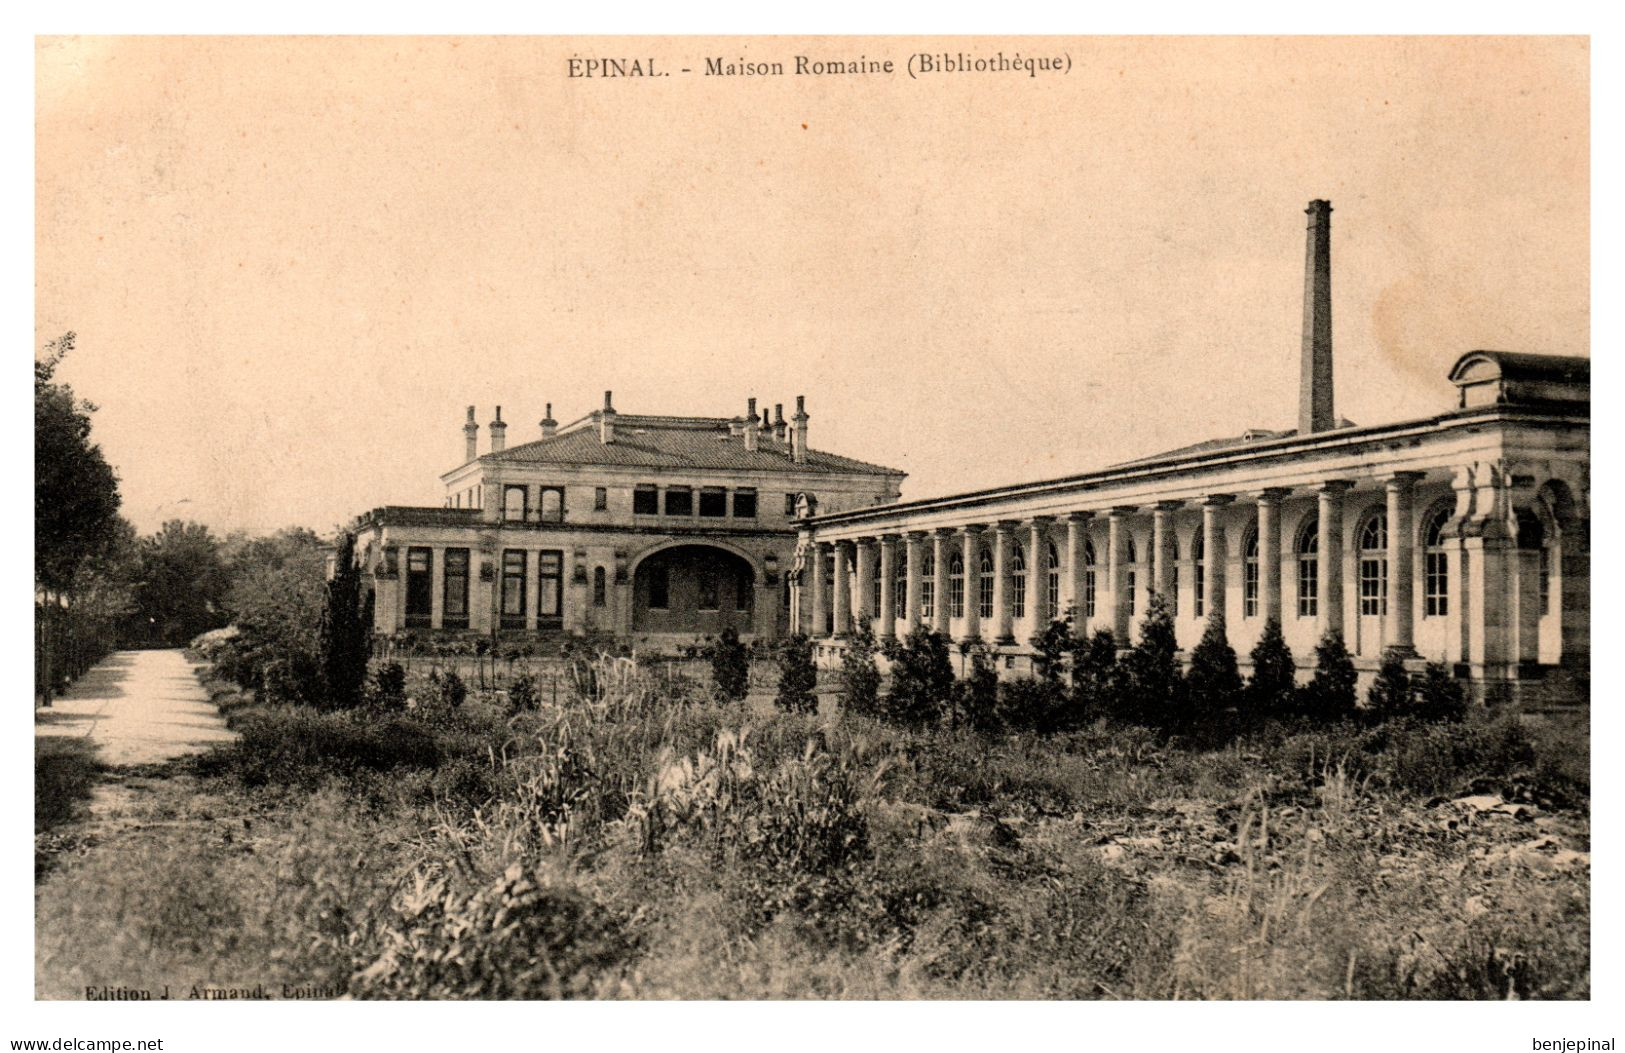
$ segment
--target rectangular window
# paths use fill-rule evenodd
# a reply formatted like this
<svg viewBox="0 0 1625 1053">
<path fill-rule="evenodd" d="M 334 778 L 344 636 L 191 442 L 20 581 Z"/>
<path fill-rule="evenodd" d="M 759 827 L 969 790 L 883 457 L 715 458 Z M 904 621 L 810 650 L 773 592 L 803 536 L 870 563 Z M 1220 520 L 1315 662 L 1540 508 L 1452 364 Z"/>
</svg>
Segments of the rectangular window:
<svg viewBox="0 0 1625 1053">
<path fill-rule="evenodd" d="M 562 614 L 562 552 L 554 550 L 538 552 L 538 618 L 559 618 Z"/>
<path fill-rule="evenodd" d="M 701 490 L 699 498 L 699 516 L 709 518 L 725 517 L 727 513 L 727 491 L 721 488 L 708 487 Z"/>
<path fill-rule="evenodd" d="M 1538 591 L 1539 595 L 1539 609 L 1542 617 L 1551 613 L 1551 588 L 1552 574 L 1551 547 L 1543 544 L 1539 551 L 1539 565 L 1538 569 L 1539 579 Z"/>
<path fill-rule="evenodd" d="M 784 513 L 786 517 L 794 517 L 796 512 L 797 496 L 795 493 L 786 493 L 784 496 Z"/>
<path fill-rule="evenodd" d="M 432 550 L 425 547 L 408 548 L 406 583 L 406 627 L 411 628 L 427 628 L 431 627 L 432 609 Z"/>
<path fill-rule="evenodd" d="M 607 488 L 603 487 L 596 487 L 594 494 L 594 511 L 603 511 L 607 510 Z"/>
<path fill-rule="evenodd" d="M 539 517 L 540 521 L 553 523 L 562 522 L 564 518 L 564 489 L 555 487 L 545 487 L 539 489 L 539 498 L 540 502 Z"/>
<path fill-rule="evenodd" d="M 1018 566 L 1009 581 L 1011 596 L 1012 617 L 1016 619 L 1023 619 L 1026 615 L 1027 576 L 1024 568 Z"/>
<path fill-rule="evenodd" d="M 501 629 L 525 629 L 527 553 L 523 550 L 507 549 L 502 554 L 501 603 Z"/>
<path fill-rule="evenodd" d="M 733 517 L 738 518 L 754 519 L 757 515 L 757 495 L 754 489 L 742 488 L 735 491 L 733 497 Z"/>
<path fill-rule="evenodd" d="M 1259 565 L 1257 559 L 1249 558 L 1244 563 L 1244 600 L 1243 611 L 1244 617 L 1250 618 L 1258 616 L 1259 600 Z"/>
<path fill-rule="evenodd" d="M 1200 618 L 1204 616 L 1205 610 L 1205 569 L 1202 563 L 1198 562 L 1193 565 L 1193 600 L 1194 616 Z"/>
<path fill-rule="evenodd" d="M 1132 617 L 1136 612 L 1136 583 L 1137 575 L 1134 570 L 1127 570 L 1126 575 L 1127 597 L 1127 613 Z"/>
<path fill-rule="evenodd" d="M 1359 566 L 1360 610 L 1362 616 L 1386 616 L 1387 582 L 1387 562 L 1385 557 L 1366 557 L 1362 556 Z"/>
<path fill-rule="evenodd" d="M 667 516 L 691 516 L 693 512 L 693 497 L 691 489 L 687 487 L 671 487 L 666 490 L 664 511 Z"/>
<path fill-rule="evenodd" d="M 1424 558 L 1425 584 L 1425 596 L 1424 617 L 1440 617 L 1448 615 L 1448 553 L 1443 551 L 1428 551 Z M 1541 613 L 1545 613 L 1544 599 Z M 1542 593 L 1544 598 L 1545 590 L 1543 586 Z"/>
<path fill-rule="evenodd" d="M 1176 563 L 1171 569 L 1170 591 L 1169 600 L 1170 613 L 1174 618 L 1179 616 L 1180 570 Z"/>
<path fill-rule="evenodd" d="M 633 503 L 633 513 L 639 515 L 657 515 L 659 510 L 659 496 L 658 487 L 651 485 L 639 485 L 634 488 Z"/>
<path fill-rule="evenodd" d="M 444 551 L 443 585 L 443 628 L 464 629 L 468 627 L 468 614 L 470 549 L 465 548 L 449 548 Z"/>
<path fill-rule="evenodd" d="M 597 607 L 605 607 L 607 599 L 607 576 L 605 567 L 600 566 L 594 569 L 593 590 L 593 604 Z"/>
<path fill-rule="evenodd" d="M 1084 615 L 1086 619 L 1092 619 L 1096 617 L 1096 571 L 1091 567 L 1085 571 L 1084 595 Z"/>
<path fill-rule="evenodd" d="M 648 578 L 649 584 L 649 608 L 654 609 L 664 610 L 669 608 L 669 581 L 668 568 L 664 565 L 654 565 L 649 568 Z"/>
<path fill-rule="evenodd" d="M 1318 617 L 1318 555 L 1301 556 L 1298 561 L 1298 613 L 1300 617 Z"/>
</svg>

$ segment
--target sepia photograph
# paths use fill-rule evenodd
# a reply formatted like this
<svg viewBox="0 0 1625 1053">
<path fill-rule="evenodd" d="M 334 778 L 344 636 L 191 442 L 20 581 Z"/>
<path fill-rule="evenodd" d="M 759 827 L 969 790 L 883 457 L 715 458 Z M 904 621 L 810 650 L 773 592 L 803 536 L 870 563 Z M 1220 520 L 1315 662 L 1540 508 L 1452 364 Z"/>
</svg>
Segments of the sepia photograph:
<svg viewBox="0 0 1625 1053">
<path fill-rule="evenodd" d="M 466 36 L 37 36 L 34 46 L 34 1001 L 419 1001 L 1250 1002 L 1585 1001 L 1591 1000 L 1591 40 L 1582 36 Z"/>
</svg>

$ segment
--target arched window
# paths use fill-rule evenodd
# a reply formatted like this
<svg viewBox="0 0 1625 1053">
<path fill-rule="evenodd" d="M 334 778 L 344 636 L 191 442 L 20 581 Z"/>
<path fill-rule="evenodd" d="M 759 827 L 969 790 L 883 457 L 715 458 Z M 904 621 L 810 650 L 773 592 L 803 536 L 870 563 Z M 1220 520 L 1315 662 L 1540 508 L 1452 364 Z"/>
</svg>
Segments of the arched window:
<svg viewBox="0 0 1625 1053">
<path fill-rule="evenodd" d="M 1259 602 L 1259 541 L 1256 527 L 1249 529 L 1244 542 L 1244 572 L 1243 576 L 1244 590 L 1243 616 L 1249 618 L 1258 616 Z"/>
<path fill-rule="evenodd" d="M 1047 546 L 1046 565 L 1046 620 L 1053 621 L 1060 617 L 1060 562 L 1057 547 L 1050 542 Z"/>
<path fill-rule="evenodd" d="M 1205 615 L 1205 548 L 1203 528 L 1199 525 L 1194 532 L 1191 547 L 1193 567 L 1193 615 L 1199 618 Z"/>
<path fill-rule="evenodd" d="M 1011 567 L 1011 593 L 1012 617 L 1018 619 L 1024 618 L 1026 611 L 1027 575 L 1027 565 L 1023 547 L 1017 542 L 1013 547 L 1013 555 Z"/>
<path fill-rule="evenodd" d="M 1136 547 L 1133 538 L 1129 537 L 1126 541 L 1124 558 L 1126 567 L 1124 579 L 1127 596 L 1127 613 L 1131 616 L 1136 613 L 1136 596 L 1137 580 L 1136 565 L 1138 561 Z"/>
<path fill-rule="evenodd" d="M 950 616 L 954 618 L 963 618 L 965 611 L 965 593 L 964 564 L 962 555 L 956 553 L 951 558 L 949 566 L 949 592 Z"/>
<path fill-rule="evenodd" d="M 514 522 L 522 522 L 527 518 L 528 504 L 528 497 L 527 488 L 523 486 L 509 486 L 504 489 L 503 506 L 503 517 L 505 521 Z"/>
<path fill-rule="evenodd" d="M 1096 615 L 1096 557 L 1092 542 L 1085 538 L 1084 551 L 1084 596 L 1082 600 L 1083 614 L 1086 619 L 1093 619 Z"/>
<path fill-rule="evenodd" d="M 1358 535 L 1359 565 L 1360 612 L 1362 616 L 1386 616 L 1388 586 L 1388 572 L 1387 549 L 1388 542 L 1386 512 L 1378 510 L 1365 520 Z"/>
<path fill-rule="evenodd" d="M 544 522 L 560 522 L 563 518 L 563 501 L 564 493 L 561 488 L 546 487 L 539 490 L 540 503 L 540 519 Z"/>
<path fill-rule="evenodd" d="M 607 595 L 607 583 L 606 570 L 603 566 L 599 566 L 594 569 L 593 588 L 593 606 L 602 607 L 606 605 Z"/>
<path fill-rule="evenodd" d="M 1424 523 L 1422 535 L 1424 554 L 1424 617 L 1443 617 L 1449 614 L 1449 559 L 1443 532 L 1452 511 L 1451 504 L 1445 503 L 1434 510 Z"/>
<path fill-rule="evenodd" d="M 1319 572 L 1318 547 L 1318 518 L 1310 516 L 1298 533 L 1294 547 L 1297 572 L 1297 612 L 1299 617 L 1318 617 Z"/>
<path fill-rule="evenodd" d="M 893 616 L 898 619 L 905 619 L 909 617 L 909 613 L 907 609 L 907 562 L 906 557 L 894 560 L 893 600 L 894 604 Z"/>
<path fill-rule="evenodd" d="M 993 613 L 994 572 L 992 555 L 984 548 L 980 555 L 978 599 L 978 616 L 982 619 L 992 619 Z"/>
<path fill-rule="evenodd" d="M 922 563 L 920 594 L 920 620 L 922 624 L 930 624 L 934 621 L 935 611 L 935 567 L 934 554 L 928 551 L 923 554 Z"/>
</svg>

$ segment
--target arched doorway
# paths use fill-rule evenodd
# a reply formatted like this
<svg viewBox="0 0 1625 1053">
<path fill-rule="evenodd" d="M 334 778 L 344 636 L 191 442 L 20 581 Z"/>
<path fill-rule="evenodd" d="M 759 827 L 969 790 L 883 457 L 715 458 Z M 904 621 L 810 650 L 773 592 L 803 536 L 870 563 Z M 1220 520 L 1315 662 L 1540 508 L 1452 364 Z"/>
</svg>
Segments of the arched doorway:
<svg viewBox="0 0 1625 1053">
<path fill-rule="evenodd" d="M 753 630 L 756 574 L 748 559 L 727 550 L 705 544 L 683 544 L 657 551 L 640 562 L 634 571 L 632 625 L 634 632 L 715 635 L 730 625 L 743 634 Z"/>
</svg>

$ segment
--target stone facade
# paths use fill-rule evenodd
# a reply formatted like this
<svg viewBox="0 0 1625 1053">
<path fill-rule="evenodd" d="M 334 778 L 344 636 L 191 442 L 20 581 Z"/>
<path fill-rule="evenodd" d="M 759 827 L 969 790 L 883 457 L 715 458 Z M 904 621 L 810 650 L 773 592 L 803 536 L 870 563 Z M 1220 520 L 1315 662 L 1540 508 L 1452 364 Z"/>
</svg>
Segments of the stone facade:
<svg viewBox="0 0 1625 1053">
<path fill-rule="evenodd" d="M 560 429 L 549 411 L 536 441 L 509 447 L 500 408 L 490 426 L 490 449 L 480 455 L 473 407 L 463 427 L 465 462 L 443 475 L 444 507 L 384 506 L 356 521 L 357 550 L 374 592 L 375 629 L 380 633 L 493 633 L 507 637 L 609 635 L 681 641 L 712 635 L 731 625 L 747 638 L 778 636 L 788 626 L 788 590 L 784 577 L 795 552 L 795 516 L 813 509 L 848 510 L 897 499 L 903 473 L 813 450 L 807 443 L 809 418 L 801 401 L 792 420 L 757 415 L 753 399 L 745 419 L 621 415 L 607 393 L 604 407 Z"/>
</svg>

